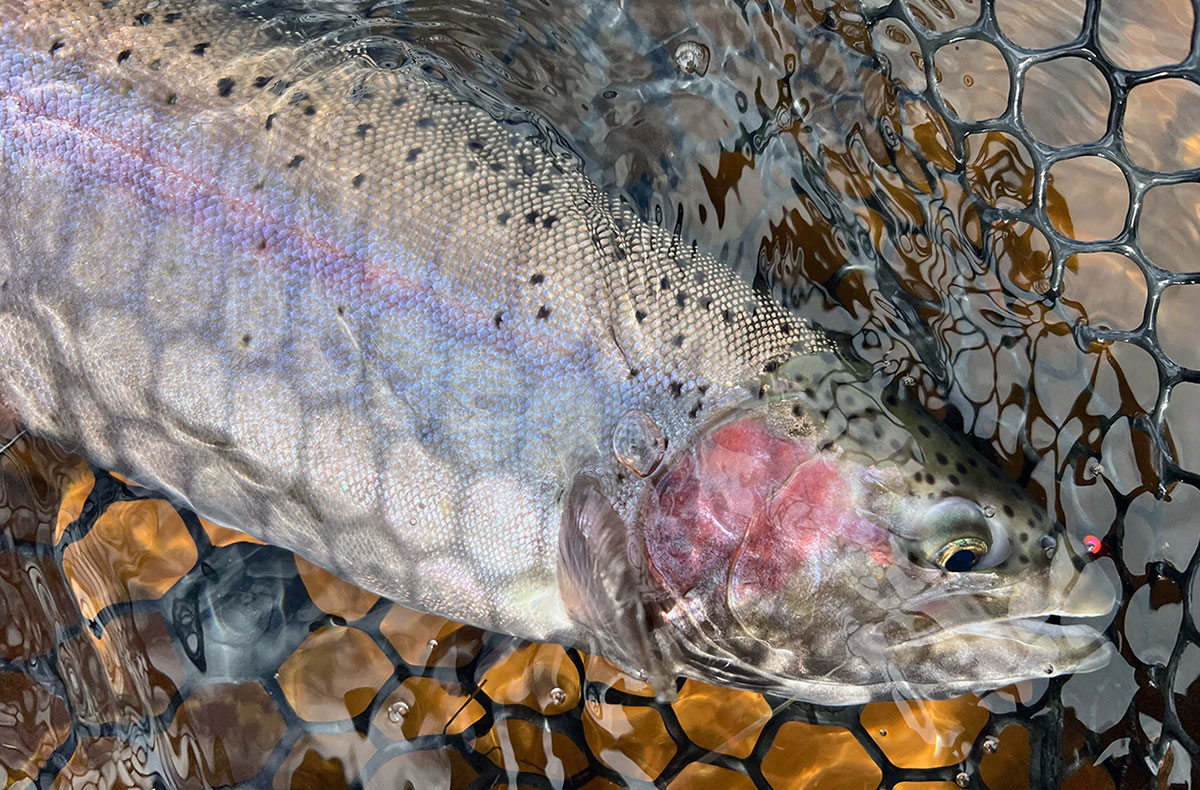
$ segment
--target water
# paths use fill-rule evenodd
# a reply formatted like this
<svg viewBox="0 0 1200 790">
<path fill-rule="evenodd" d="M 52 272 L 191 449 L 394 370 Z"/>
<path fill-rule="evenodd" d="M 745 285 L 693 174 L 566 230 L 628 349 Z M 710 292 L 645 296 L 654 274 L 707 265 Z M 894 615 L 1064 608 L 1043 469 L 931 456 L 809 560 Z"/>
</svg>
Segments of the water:
<svg viewBox="0 0 1200 790">
<path fill-rule="evenodd" d="M 990 453 L 1057 516 L 1080 547 L 1099 541 L 1100 562 L 1125 594 L 1108 630 L 1121 654 L 1107 669 L 939 703 L 905 701 L 831 710 L 686 681 L 670 706 L 601 660 L 553 646 L 530 646 L 392 606 L 289 555 L 175 512 L 146 493 L 23 437 L 0 462 L 0 759 L 11 786 L 215 786 L 614 787 L 1090 787 L 1192 786 L 1200 734 L 1200 635 L 1193 616 L 1200 472 L 1200 356 L 1194 343 L 1200 218 L 1195 3 L 1004 1 L 725 3 L 358 2 L 310 0 L 294 23 L 314 35 L 346 27 L 348 13 L 371 17 L 368 31 L 423 47 L 468 77 L 507 113 L 546 118 L 596 181 L 625 196 L 646 217 L 715 253 L 799 312 L 852 339 L 859 355 L 905 379 L 907 389 Z"/>
</svg>

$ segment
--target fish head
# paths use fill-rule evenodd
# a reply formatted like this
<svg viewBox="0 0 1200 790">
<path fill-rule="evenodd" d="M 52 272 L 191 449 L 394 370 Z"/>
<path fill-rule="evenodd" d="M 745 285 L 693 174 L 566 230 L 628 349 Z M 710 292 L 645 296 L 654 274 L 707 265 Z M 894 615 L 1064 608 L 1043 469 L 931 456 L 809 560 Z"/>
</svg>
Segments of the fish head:
<svg viewBox="0 0 1200 790">
<path fill-rule="evenodd" d="M 1115 591 L 1098 569 L 1074 555 L 1059 528 L 1025 491 L 965 441 L 892 386 L 877 386 L 840 367 L 843 376 L 794 377 L 789 391 L 752 399 L 708 425 L 660 471 L 642 503 L 637 526 L 646 572 L 661 604 L 656 637 L 683 675 L 830 704 L 850 704 L 888 696 L 943 697 L 997 687 L 1020 680 L 1097 669 L 1109 660 L 1112 645 L 1090 625 L 1062 625 L 1058 619 L 1103 616 L 1115 606 Z"/>
</svg>

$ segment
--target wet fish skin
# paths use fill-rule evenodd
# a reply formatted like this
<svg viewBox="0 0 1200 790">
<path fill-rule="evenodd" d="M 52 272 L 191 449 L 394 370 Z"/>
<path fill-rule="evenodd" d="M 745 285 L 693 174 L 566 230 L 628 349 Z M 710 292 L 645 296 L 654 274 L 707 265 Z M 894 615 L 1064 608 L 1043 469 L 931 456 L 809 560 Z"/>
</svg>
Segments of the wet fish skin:
<svg viewBox="0 0 1200 790">
<path fill-rule="evenodd" d="M 659 679 L 676 672 L 838 704 L 886 695 L 903 682 L 893 661 L 903 653 L 921 693 L 946 694 L 979 686 L 978 655 L 918 650 L 929 631 L 882 648 L 874 619 L 841 642 L 884 663 L 827 666 L 796 640 L 794 624 L 840 606 L 899 628 L 883 605 L 904 606 L 901 590 L 934 600 L 946 590 L 969 603 L 937 626 L 1056 611 L 1080 582 L 1068 561 L 1038 561 L 1036 583 L 996 596 L 1014 581 L 991 573 L 949 575 L 920 556 L 931 501 L 977 496 L 962 486 L 904 487 L 893 478 L 929 466 L 916 431 L 817 334 L 728 272 L 607 199 L 531 127 L 501 122 L 446 87 L 435 63 L 382 68 L 360 53 L 387 42 L 303 42 L 240 5 L 212 0 L 55 0 L 37 5 L 0 0 L 0 214 L 10 219 L 0 230 L 0 396 L 32 430 L 81 449 L 92 461 L 164 490 L 208 517 L 287 547 L 373 591 L 415 607 L 518 636 L 590 647 Z M 781 608 L 743 563 L 709 564 L 705 584 L 683 589 L 661 546 L 701 538 L 695 513 L 665 538 L 654 530 L 671 480 L 685 480 L 708 493 L 775 502 L 777 483 L 815 459 L 842 471 L 855 535 L 875 535 L 887 551 L 888 594 L 858 588 L 855 552 L 778 570 L 792 602 Z M 809 433 L 786 436 L 795 468 L 752 467 L 731 491 L 728 477 L 687 474 L 686 464 L 718 458 L 707 442 L 724 426 L 762 439 L 783 400 L 809 415 Z M 636 447 L 667 448 L 644 479 L 620 464 L 611 437 L 632 413 L 662 434 Z M 871 405 L 856 425 L 882 426 L 898 436 L 903 463 L 882 455 L 852 431 L 838 394 L 854 390 Z M 1056 672 L 1095 665 L 1102 648 L 1088 636 L 1055 663 Z M 838 583 L 804 599 L 797 581 L 817 570 Z M 1041 515 L 1013 558 L 1028 557 L 1050 525 Z M 1019 494 L 984 485 L 986 495 L 1034 513 Z M 771 374 L 781 358 L 807 371 L 797 378 Z M 975 457 L 932 428 L 955 459 Z M 1011 519 L 996 517 L 1002 532 L 1020 532 Z M 1089 593 L 1079 613 L 1102 608 Z"/>
<path fill-rule="evenodd" d="M 819 338 L 708 260 L 611 204 L 592 184 L 542 149 L 534 128 L 506 128 L 426 75 L 418 62 L 393 71 L 319 43 L 305 47 L 215 2 L 49 2 L 36 7 L 9 0 L 0 4 L 0 121 L 4 144 L 0 207 L 11 220 L 0 234 L 6 288 L 0 300 L 3 396 L 35 431 L 80 448 L 95 462 L 166 490 L 210 518 L 259 533 L 393 599 L 528 638 L 569 638 L 572 627 L 557 602 L 555 547 L 568 476 L 601 458 L 606 428 L 632 408 L 652 416 L 672 444 L 684 445 L 691 430 L 760 360 Z"/>
</svg>

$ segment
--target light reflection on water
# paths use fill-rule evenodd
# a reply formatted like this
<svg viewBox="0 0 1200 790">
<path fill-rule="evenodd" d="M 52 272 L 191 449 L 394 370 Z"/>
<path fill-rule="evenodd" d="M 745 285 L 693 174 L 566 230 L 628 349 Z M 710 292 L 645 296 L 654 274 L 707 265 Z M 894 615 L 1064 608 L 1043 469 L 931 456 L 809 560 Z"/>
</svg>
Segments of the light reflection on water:
<svg viewBox="0 0 1200 790">
<path fill-rule="evenodd" d="M 1126 593 L 1111 629 L 1121 656 L 1101 672 L 947 701 L 823 709 L 687 682 L 673 705 L 656 704 L 643 684 L 597 659 L 553 646 L 528 646 L 383 602 L 285 553 L 177 511 L 42 444 L 23 439 L 0 461 L 0 735 L 0 759 L 11 787 L 30 777 L 47 786 L 206 786 L 476 786 L 865 787 L 910 778 L 896 787 L 1141 786 L 1190 783 L 1200 722 L 1193 685 L 1200 674 L 1200 636 L 1191 615 L 1200 437 L 1196 302 L 1190 280 L 1200 246 L 1200 191 L 1170 173 L 1198 165 L 1196 86 L 1177 70 L 1130 89 L 1120 125 L 1110 116 L 1111 70 L 1079 58 L 1041 61 L 1022 72 L 1019 104 L 1000 47 L 1048 48 L 1077 39 L 1086 3 L 916 2 L 868 27 L 849 4 L 650 3 L 546 5 L 515 0 L 498 16 L 496 2 L 379 4 L 377 11 L 399 17 L 397 34 L 439 53 L 514 104 L 541 114 L 563 132 L 598 182 L 624 192 L 648 219 L 679 230 L 829 329 L 853 335 L 860 356 L 914 380 L 914 390 L 932 409 L 988 447 L 1076 536 L 1103 536 L 1102 562 Z M 1094 50 L 1132 70 L 1168 66 L 1187 56 L 1195 7 L 1183 0 L 1146 6 L 1128 1 L 1103 5 Z M 937 38 L 966 25 L 976 31 L 961 41 Z M 370 3 L 308 4 L 345 12 Z M 892 81 L 863 52 L 883 55 Z"/>
</svg>

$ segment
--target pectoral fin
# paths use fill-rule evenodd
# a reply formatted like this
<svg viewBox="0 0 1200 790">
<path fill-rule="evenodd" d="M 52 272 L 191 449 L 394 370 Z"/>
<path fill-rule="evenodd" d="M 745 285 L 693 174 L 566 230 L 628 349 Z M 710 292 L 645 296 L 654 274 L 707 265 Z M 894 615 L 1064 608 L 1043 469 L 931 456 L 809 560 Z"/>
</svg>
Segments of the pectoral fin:
<svg viewBox="0 0 1200 790">
<path fill-rule="evenodd" d="M 559 544 L 558 575 L 562 598 L 571 617 L 593 633 L 595 652 L 645 676 L 658 693 L 670 695 L 673 691 L 672 678 L 653 643 L 645 604 L 647 588 L 627 554 L 628 528 L 592 477 L 581 475 L 576 477 L 569 492 Z"/>
</svg>

